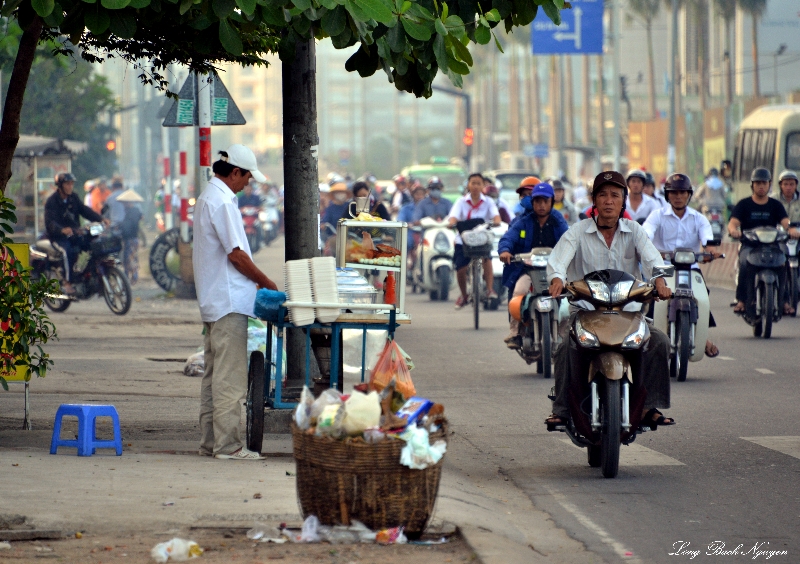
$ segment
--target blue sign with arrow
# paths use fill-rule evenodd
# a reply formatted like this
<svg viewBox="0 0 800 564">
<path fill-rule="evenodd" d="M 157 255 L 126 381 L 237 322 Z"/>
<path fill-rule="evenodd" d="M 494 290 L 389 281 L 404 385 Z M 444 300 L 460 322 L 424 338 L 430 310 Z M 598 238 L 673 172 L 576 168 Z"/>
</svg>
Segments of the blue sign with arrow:
<svg viewBox="0 0 800 564">
<path fill-rule="evenodd" d="M 604 7 L 603 0 L 571 0 L 572 9 L 561 10 L 562 23 L 557 27 L 546 15 L 542 9 L 538 10 L 537 15 L 532 24 L 532 45 L 533 53 L 537 55 L 554 54 L 603 54 L 603 13 Z"/>
</svg>

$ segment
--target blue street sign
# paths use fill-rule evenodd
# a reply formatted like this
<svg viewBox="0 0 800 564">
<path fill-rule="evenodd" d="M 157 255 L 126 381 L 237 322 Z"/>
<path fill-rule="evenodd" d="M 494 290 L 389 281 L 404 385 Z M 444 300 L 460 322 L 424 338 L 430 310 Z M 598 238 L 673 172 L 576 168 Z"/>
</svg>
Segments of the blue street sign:
<svg viewBox="0 0 800 564">
<path fill-rule="evenodd" d="M 546 15 L 540 8 L 532 25 L 532 52 L 537 55 L 552 54 L 603 54 L 603 0 L 571 0 L 572 9 L 561 10 L 562 23 L 557 27 Z"/>
<path fill-rule="evenodd" d="M 547 144 L 526 144 L 523 148 L 523 153 L 526 157 L 545 158 L 549 155 L 549 148 Z"/>
</svg>

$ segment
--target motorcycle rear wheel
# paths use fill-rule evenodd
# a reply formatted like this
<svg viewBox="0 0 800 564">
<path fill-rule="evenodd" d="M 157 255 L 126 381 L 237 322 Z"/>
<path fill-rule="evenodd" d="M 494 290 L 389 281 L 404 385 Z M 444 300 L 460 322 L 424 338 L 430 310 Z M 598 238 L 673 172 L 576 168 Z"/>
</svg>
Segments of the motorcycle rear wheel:
<svg viewBox="0 0 800 564">
<path fill-rule="evenodd" d="M 687 376 L 691 345 L 691 325 L 689 312 L 681 311 L 678 314 L 678 326 L 676 330 L 679 339 L 674 361 L 678 363 L 677 372 L 677 381 L 681 382 L 685 381 Z"/>
<path fill-rule="evenodd" d="M 260 453 L 262 449 L 265 409 L 264 396 L 265 362 L 264 354 L 259 351 L 253 351 L 250 356 L 250 364 L 248 372 L 248 390 L 246 398 L 246 440 L 248 450 Z"/>
<path fill-rule="evenodd" d="M 479 328 L 479 314 L 481 302 L 480 293 L 481 282 L 480 284 L 482 270 L 481 269 L 481 262 L 477 259 L 473 259 L 471 263 L 472 277 L 472 297 L 473 305 L 474 327 L 477 331 Z"/>
<path fill-rule="evenodd" d="M 124 315 L 129 311 L 132 301 L 132 292 L 130 284 L 126 275 L 121 270 L 116 267 L 109 267 L 106 271 L 105 279 L 102 285 L 103 296 L 108 306 L 112 312 L 118 315 Z"/>
<path fill-rule="evenodd" d="M 796 317 L 797 313 L 798 301 L 798 274 L 797 269 L 791 267 L 790 271 L 789 292 L 790 290 L 789 298 L 789 303 L 793 310 L 794 308 L 794 313 L 790 314 L 792 317 Z"/>
<path fill-rule="evenodd" d="M 438 282 L 438 299 L 444 302 L 448 300 L 451 281 L 451 270 L 448 266 L 442 265 L 437 268 L 436 274 Z M 432 297 L 431 299 L 437 299 Z"/>
<path fill-rule="evenodd" d="M 614 478 L 618 475 L 620 448 L 621 411 L 620 380 L 606 380 L 604 393 L 601 399 L 602 407 L 601 467 L 604 478 Z"/>
<path fill-rule="evenodd" d="M 541 345 L 541 368 L 540 372 L 546 380 L 552 377 L 552 350 L 551 321 L 550 312 L 542 312 L 539 318 L 540 325 Z"/>
</svg>

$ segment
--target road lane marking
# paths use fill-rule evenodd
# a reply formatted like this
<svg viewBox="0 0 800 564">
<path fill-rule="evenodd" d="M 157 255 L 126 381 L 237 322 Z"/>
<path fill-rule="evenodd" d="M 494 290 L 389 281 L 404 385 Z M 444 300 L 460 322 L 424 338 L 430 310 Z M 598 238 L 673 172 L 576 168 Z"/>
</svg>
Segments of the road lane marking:
<svg viewBox="0 0 800 564">
<path fill-rule="evenodd" d="M 731 361 L 735 361 L 735 358 L 726 356 L 719 355 L 717 358 L 720 360 Z"/>
<path fill-rule="evenodd" d="M 685 464 L 673 458 L 652 449 L 634 443 L 628 446 L 623 445 L 620 450 L 620 466 L 677 466 Z M 561 439 L 562 442 L 582 451 L 586 449 L 577 446 L 568 439 Z"/>
<path fill-rule="evenodd" d="M 637 557 L 632 555 L 632 551 L 626 548 L 619 542 L 611 536 L 608 532 L 586 516 L 585 512 L 581 510 L 571 502 L 567 500 L 566 496 L 555 489 L 545 484 L 541 484 L 561 507 L 568 512 L 582 525 L 591 532 L 598 536 L 602 542 L 608 546 L 621 558 L 628 562 L 636 564 L 643 564 L 641 560 Z"/>
<path fill-rule="evenodd" d="M 775 372 L 768 369 L 762 368 L 756 368 L 755 370 L 760 373 L 763 374 L 767 375 L 770 374 L 775 374 Z"/>
<path fill-rule="evenodd" d="M 766 448 L 777 451 L 790 456 L 800 459 L 800 436 L 768 436 L 766 437 L 739 437 L 742 439 L 759 445 Z"/>
</svg>

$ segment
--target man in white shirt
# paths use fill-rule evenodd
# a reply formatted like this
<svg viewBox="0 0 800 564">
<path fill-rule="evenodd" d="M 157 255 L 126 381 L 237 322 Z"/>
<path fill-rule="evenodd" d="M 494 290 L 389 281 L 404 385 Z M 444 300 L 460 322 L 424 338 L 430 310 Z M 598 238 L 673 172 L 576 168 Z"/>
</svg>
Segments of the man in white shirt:
<svg viewBox="0 0 800 564">
<path fill-rule="evenodd" d="M 660 252 L 672 252 L 679 248 L 691 248 L 695 253 L 710 252 L 716 256 L 721 256 L 717 249 L 707 248 L 707 243 L 713 239 L 713 233 L 709 221 L 703 214 L 688 206 L 693 194 L 693 188 L 689 176 L 676 172 L 668 177 L 664 187 L 666 200 L 670 205 L 650 214 L 643 226 L 649 237 Z M 705 354 L 712 358 L 719 355 L 719 349 L 708 339 L 705 346 Z M 710 314 L 709 327 L 715 327 L 714 316 Z M 696 264 L 692 266 L 699 271 L 699 266 Z"/>
<path fill-rule="evenodd" d="M 629 193 L 626 202 L 626 208 L 633 220 L 641 224 L 647 219 L 651 212 L 656 210 L 661 207 L 656 199 L 644 193 L 644 185 L 647 179 L 646 175 L 642 170 L 635 169 L 630 171 L 626 180 Z"/>
<path fill-rule="evenodd" d="M 267 180 L 258 170 L 255 156 L 250 149 L 242 145 L 231 145 L 227 151 L 220 152 L 221 158 L 211 167 L 215 174 L 197 200 L 194 213 L 193 267 L 198 302 L 204 327 L 204 350 L 205 368 L 201 386 L 200 428 L 201 434 L 200 455 L 239 460 L 262 460 L 262 456 L 245 448 L 239 434 L 241 403 L 245 396 L 247 385 L 247 335 L 248 317 L 252 317 L 257 288 L 277 289 L 276 284 L 254 265 L 235 197 L 253 178 L 260 183 Z"/>
<path fill-rule="evenodd" d="M 601 172 L 593 182 L 593 216 L 576 223 L 562 236 L 550 255 L 547 269 L 551 297 L 560 297 L 567 281 L 581 280 L 587 274 L 598 270 L 611 269 L 624 271 L 638 278 L 643 270 L 646 277 L 651 277 L 654 266 L 664 266 L 661 255 L 651 242 L 643 228 L 633 220 L 623 219 L 626 186 L 625 179 L 618 171 Z M 675 419 L 667 418 L 656 408 L 668 408 L 670 403 L 670 383 L 668 367 L 669 340 L 664 333 L 650 326 L 650 341 L 642 353 L 642 383 L 647 391 L 642 420 L 642 426 L 673 425 Z M 553 403 L 553 414 L 545 422 L 549 431 L 553 431 L 565 425 L 570 416 L 567 391 L 573 378 L 585 378 L 570 369 L 573 362 L 571 352 L 580 353 L 565 333 L 554 352 L 556 398 Z M 666 299 L 672 294 L 664 280 L 660 278 L 654 282 L 659 298 Z M 576 314 L 572 313 L 569 323 L 564 325 L 565 330 L 573 325 Z"/>
<path fill-rule="evenodd" d="M 468 179 L 468 194 L 456 201 L 451 210 L 448 219 L 450 226 L 455 226 L 458 222 L 473 219 L 483 219 L 485 222 L 500 226 L 501 220 L 498 209 L 493 200 L 487 196 L 483 195 L 484 177 L 479 173 L 472 173 Z M 462 238 L 458 234 L 455 239 L 454 262 L 457 273 L 457 279 L 461 293 L 455 304 L 455 309 L 460 309 L 469 303 L 470 298 L 467 294 L 467 269 L 471 259 L 464 255 Z M 493 272 L 490 256 L 483 260 L 483 269 L 487 292 L 487 299 L 498 298 L 493 289 Z"/>
</svg>

